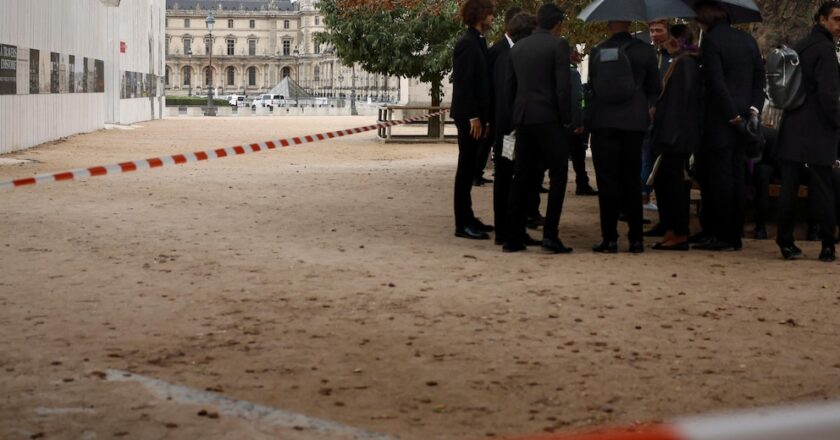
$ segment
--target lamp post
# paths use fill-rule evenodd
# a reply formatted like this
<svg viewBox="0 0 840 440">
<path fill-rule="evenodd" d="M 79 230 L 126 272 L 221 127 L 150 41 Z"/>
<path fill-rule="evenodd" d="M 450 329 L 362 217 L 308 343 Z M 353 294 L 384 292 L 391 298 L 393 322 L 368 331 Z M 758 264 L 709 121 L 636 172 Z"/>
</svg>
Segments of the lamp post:
<svg viewBox="0 0 840 440">
<path fill-rule="evenodd" d="M 295 100 L 295 107 L 299 107 L 299 98 L 297 88 L 297 84 L 296 84 L 299 79 L 300 60 L 299 58 L 300 52 L 299 48 L 296 47 L 293 52 L 295 59 L 295 68 L 296 66 L 295 75 L 296 79 L 295 80 L 295 84 L 291 84 L 293 83 L 290 77 L 288 82 L 289 86 L 293 91 Z"/>
<path fill-rule="evenodd" d="M 341 98 L 342 104 L 342 109 L 344 106 L 344 99 L 342 95 L 344 77 L 343 74 L 339 74 L 338 78 L 337 78 L 339 82 L 339 91 L 337 95 L 336 96 L 337 98 Z"/>
<path fill-rule="evenodd" d="M 216 110 L 213 104 L 213 90 L 212 85 L 213 81 L 212 58 L 212 45 L 213 47 L 212 31 L 215 23 L 215 19 L 211 10 L 205 20 L 209 34 L 209 42 L 208 46 L 209 64 L 209 70 L 210 76 L 208 84 L 208 104 L 205 112 L 205 116 L 216 116 Z"/>
<path fill-rule="evenodd" d="M 192 85 L 191 87 L 192 79 L 192 75 L 191 62 L 192 52 L 190 48 L 187 52 L 188 60 L 188 88 L 189 86 L 188 92 L 188 96 L 192 97 L 191 93 Z"/>
<path fill-rule="evenodd" d="M 355 68 L 355 62 L 352 66 L 351 73 L 351 115 L 355 116 L 358 115 L 356 104 L 356 89 L 355 83 L 356 79 Z"/>
</svg>

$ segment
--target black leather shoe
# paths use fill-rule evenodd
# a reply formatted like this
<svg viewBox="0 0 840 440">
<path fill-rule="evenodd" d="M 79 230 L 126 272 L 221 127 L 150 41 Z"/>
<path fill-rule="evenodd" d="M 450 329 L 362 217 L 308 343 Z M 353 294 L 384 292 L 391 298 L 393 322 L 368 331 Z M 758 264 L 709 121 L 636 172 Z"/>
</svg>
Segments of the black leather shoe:
<svg viewBox="0 0 840 440">
<path fill-rule="evenodd" d="M 592 247 L 593 252 L 600 253 L 614 254 L 618 252 L 618 245 L 616 241 L 604 241 L 599 244 Z"/>
<path fill-rule="evenodd" d="M 690 244 L 699 244 L 704 243 L 712 239 L 712 237 L 707 233 L 702 231 L 689 237 L 689 240 L 688 240 Z"/>
<path fill-rule="evenodd" d="M 539 246 L 543 244 L 543 242 L 539 240 L 532 238 L 531 236 L 526 233 L 523 237 L 521 242 L 527 246 Z"/>
<path fill-rule="evenodd" d="M 756 227 L 755 231 L 754 232 L 754 239 L 759 240 L 764 240 L 768 239 L 768 234 L 766 228 L 762 227 Z"/>
<path fill-rule="evenodd" d="M 524 244 L 520 243 L 505 243 L 502 248 L 503 253 L 512 253 L 525 251 L 527 248 Z"/>
<path fill-rule="evenodd" d="M 656 225 L 651 229 L 643 233 L 643 236 L 648 237 L 664 237 L 665 233 L 667 232 L 660 222 L 659 224 Z"/>
<path fill-rule="evenodd" d="M 836 259 L 836 252 L 834 246 L 823 246 L 822 250 L 819 256 L 819 260 L 825 262 L 834 262 Z"/>
<path fill-rule="evenodd" d="M 476 229 L 472 226 L 468 226 L 463 228 L 456 228 L 455 235 L 457 237 L 478 240 L 487 240 L 490 238 L 487 233 Z"/>
<path fill-rule="evenodd" d="M 594 189 L 590 186 L 589 185 L 585 186 L 577 187 L 575 194 L 579 196 L 596 196 L 599 194 L 597 190 Z"/>
<path fill-rule="evenodd" d="M 483 223 L 480 219 L 476 218 L 472 221 L 471 227 L 477 230 L 484 232 L 492 232 L 496 229 L 491 225 L 487 225 Z"/>
<path fill-rule="evenodd" d="M 806 240 L 809 241 L 820 241 L 821 239 L 821 230 L 820 226 L 816 225 L 814 226 L 809 226 L 808 228 Z"/>
<path fill-rule="evenodd" d="M 784 259 L 787 260 L 796 260 L 802 257 L 802 250 L 793 244 L 789 246 L 780 246 L 780 250 Z"/>
<path fill-rule="evenodd" d="M 657 243 L 651 247 L 655 250 L 668 251 L 689 251 L 690 247 L 688 242 L 678 243 L 680 244 L 670 245 L 665 245 L 662 243 Z"/>
<path fill-rule="evenodd" d="M 634 241 L 636 242 L 631 242 L 629 248 L 629 252 L 635 254 L 639 254 L 644 252 L 644 243 L 641 241 Z"/>
<path fill-rule="evenodd" d="M 693 246 L 693 249 L 700 250 L 714 251 L 735 250 L 741 250 L 741 245 L 735 243 L 724 241 L 717 239 L 711 239 L 707 241 Z"/>
<path fill-rule="evenodd" d="M 574 249 L 564 246 L 561 240 L 553 238 L 544 238 L 541 243 L 543 252 L 547 253 L 556 254 L 566 254 L 571 253 Z"/>
</svg>

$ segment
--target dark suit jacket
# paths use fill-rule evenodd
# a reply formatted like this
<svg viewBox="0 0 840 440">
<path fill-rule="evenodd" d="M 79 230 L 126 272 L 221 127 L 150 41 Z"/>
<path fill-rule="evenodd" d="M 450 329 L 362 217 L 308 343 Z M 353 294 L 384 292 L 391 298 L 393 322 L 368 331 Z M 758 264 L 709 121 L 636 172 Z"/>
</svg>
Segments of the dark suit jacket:
<svg viewBox="0 0 840 440">
<path fill-rule="evenodd" d="M 505 77 L 509 61 L 510 44 L 504 36 L 489 49 L 489 61 L 491 74 L 493 93 L 493 102 L 494 116 L 493 120 L 494 150 L 501 148 L 503 137 L 508 134 L 513 130 L 511 109 L 507 104 L 505 89 L 506 84 Z"/>
<path fill-rule="evenodd" d="M 671 61 L 670 74 L 667 78 L 661 98 L 657 101 L 652 138 L 652 143 L 655 153 L 693 153 L 700 144 L 703 118 L 702 103 L 702 79 L 697 55 L 683 54 Z"/>
<path fill-rule="evenodd" d="M 766 80 L 764 67 L 757 43 L 752 36 L 740 30 L 733 28 L 726 22 L 719 22 L 711 27 L 705 35 L 702 44 L 701 50 L 706 99 L 705 130 L 703 148 L 726 148 L 743 143 L 736 129 L 729 121 L 739 116 L 747 116 L 752 106 L 761 111 L 764 105 Z"/>
<path fill-rule="evenodd" d="M 649 109 L 655 102 L 661 91 L 661 80 L 658 68 L 657 56 L 652 46 L 634 38 L 628 33 L 617 33 L 597 46 L 590 56 L 590 84 L 594 84 L 598 74 L 598 50 L 604 48 L 617 48 L 632 40 L 638 41 L 626 49 L 627 55 L 630 60 L 636 85 L 636 93 L 632 99 L 623 103 L 610 103 L 599 101 L 597 94 L 593 92 L 591 102 L 586 103 L 591 107 L 588 111 L 591 115 L 591 125 L 592 129 L 606 128 L 645 132 L 650 125 Z"/>
<path fill-rule="evenodd" d="M 460 120 L 468 120 L 474 118 L 480 118 L 483 124 L 491 123 L 491 85 L 489 75 L 487 47 L 485 40 L 478 31 L 469 27 L 456 43 L 453 56 L 453 90 L 450 114 L 453 119 Z"/>
<path fill-rule="evenodd" d="M 780 128 L 779 159 L 817 165 L 832 165 L 837 158 L 837 147 L 840 142 L 840 73 L 831 34 L 821 26 L 815 26 L 810 35 L 793 46 L 799 55 L 803 78 L 803 84 L 807 92 L 806 99 L 801 107 L 785 112 Z"/>
<path fill-rule="evenodd" d="M 568 43 L 565 39 L 552 35 L 548 30 L 537 29 L 533 34 L 517 42 L 511 50 L 506 77 L 507 102 L 513 110 L 513 126 L 532 125 L 555 122 L 564 125 L 571 123 L 570 48 Z"/>
</svg>

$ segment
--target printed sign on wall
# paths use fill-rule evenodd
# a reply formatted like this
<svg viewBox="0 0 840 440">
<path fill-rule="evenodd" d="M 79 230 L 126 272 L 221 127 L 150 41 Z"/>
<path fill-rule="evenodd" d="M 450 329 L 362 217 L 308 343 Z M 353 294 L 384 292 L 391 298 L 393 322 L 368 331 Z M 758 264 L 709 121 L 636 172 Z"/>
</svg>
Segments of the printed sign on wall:
<svg viewBox="0 0 840 440">
<path fill-rule="evenodd" d="M 29 94 L 39 94 L 40 92 L 39 86 L 40 82 L 40 73 L 39 75 L 40 61 L 39 50 L 35 49 L 30 49 L 30 54 L 29 63 L 30 67 L 29 86 Z"/>
<path fill-rule="evenodd" d="M 0 95 L 8 95 L 17 93 L 17 48 L 14 46 L 0 44 Z"/>
</svg>

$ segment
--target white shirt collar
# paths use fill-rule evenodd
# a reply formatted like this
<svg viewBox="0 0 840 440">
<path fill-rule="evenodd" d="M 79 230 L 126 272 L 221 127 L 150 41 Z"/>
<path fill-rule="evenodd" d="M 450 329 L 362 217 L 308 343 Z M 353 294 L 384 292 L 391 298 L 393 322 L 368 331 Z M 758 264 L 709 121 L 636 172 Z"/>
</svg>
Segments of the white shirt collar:
<svg viewBox="0 0 840 440">
<path fill-rule="evenodd" d="M 514 46 L 514 42 L 513 41 L 507 33 L 504 34 L 506 35 L 504 35 L 508 43 L 511 48 Z"/>
</svg>

